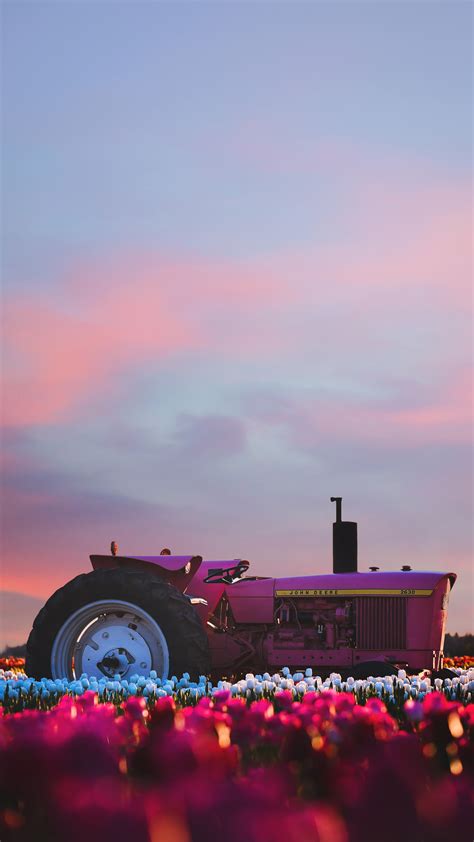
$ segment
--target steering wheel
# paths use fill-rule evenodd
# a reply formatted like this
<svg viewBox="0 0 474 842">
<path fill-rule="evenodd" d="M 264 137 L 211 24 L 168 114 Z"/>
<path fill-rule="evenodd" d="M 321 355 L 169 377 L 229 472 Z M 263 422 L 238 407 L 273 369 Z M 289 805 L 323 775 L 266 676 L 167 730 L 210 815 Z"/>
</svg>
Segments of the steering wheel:
<svg viewBox="0 0 474 842">
<path fill-rule="evenodd" d="M 235 579 L 239 579 L 248 570 L 250 563 L 246 560 L 239 560 L 236 564 L 226 568 L 217 568 L 211 571 L 204 580 L 204 583 L 212 584 L 217 583 L 232 584 Z"/>
</svg>

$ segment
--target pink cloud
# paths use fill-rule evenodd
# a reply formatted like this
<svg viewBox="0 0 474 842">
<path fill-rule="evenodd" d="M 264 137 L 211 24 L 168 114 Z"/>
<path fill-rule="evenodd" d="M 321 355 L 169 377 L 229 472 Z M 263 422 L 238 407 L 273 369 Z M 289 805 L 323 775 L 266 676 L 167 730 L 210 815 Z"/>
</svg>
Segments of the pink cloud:
<svg viewBox="0 0 474 842">
<path fill-rule="evenodd" d="M 4 423 L 16 425 L 42 423 L 59 418 L 72 406 L 77 405 L 85 395 L 97 388 L 112 374 L 126 363 L 142 359 L 153 353 L 163 356 L 175 349 L 190 346 L 190 335 L 179 321 L 163 307 L 158 295 L 149 296 L 146 302 L 138 289 L 129 291 L 117 290 L 115 301 L 99 292 L 85 312 L 81 310 L 81 301 L 77 302 L 78 312 L 73 312 L 77 301 L 70 300 L 68 310 L 53 301 L 48 302 L 34 294 L 28 301 L 14 300 L 6 303 L 4 316 L 5 324 L 5 342 L 13 351 L 13 361 L 6 371 L 4 415 Z"/>
<path fill-rule="evenodd" d="M 406 399 L 402 394 L 375 398 L 314 390 L 310 393 L 294 393 L 284 399 L 277 396 L 250 396 L 249 405 L 254 407 L 254 417 L 266 426 L 279 426 L 286 430 L 290 439 L 297 448 L 306 449 L 320 448 L 329 445 L 358 443 L 376 446 L 413 447 L 430 443 L 447 444 L 469 444 L 472 439 L 473 411 L 473 375 L 469 368 L 461 367 L 451 380 L 439 380 L 430 388 L 420 389 L 420 395 L 416 396 L 412 389 Z"/>
<path fill-rule="evenodd" d="M 262 274 L 251 268 L 201 263 L 167 262 L 154 255 L 134 261 L 110 263 L 97 267 L 84 268 L 55 289 L 11 298 L 5 301 L 4 314 L 5 371 L 3 421 L 7 425 L 31 425 L 63 420 L 72 409 L 77 410 L 88 396 L 104 387 L 113 376 L 150 361 L 163 362 L 173 354 L 223 346 L 233 331 L 225 326 L 225 313 L 242 318 L 265 307 L 270 294 L 274 299 L 279 295 L 271 272 Z M 264 351 L 265 330 L 248 338 L 241 352 Z M 214 315 L 215 325 L 209 331 L 209 313 Z M 266 335 L 268 348 L 272 338 Z"/>
<path fill-rule="evenodd" d="M 470 284 L 472 262 L 470 197 L 467 187 L 422 177 L 408 187 L 380 168 L 367 177 L 366 169 L 358 174 L 347 193 L 348 204 L 342 208 L 339 240 L 238 262 L 169 258 L 154 253 L 116 257 L 98 264 L 78 267 L 54 287 L 4 299 L 4 424 L 23 425 L 57 422 L 84 411 L 91 396 L 113 389 L 114 380 L 144 366 L 166 364 L 171 357 L 193 352 L 215 355 L 233 361 L 303 360 L 311 353 L 318 359 L 330 355 L 336 371 L 359 362 L 361 370 L 367 369 L 367 356 L 380 365 L 391 366 L 407 342 L 415 347 L 414 365 L 419 365 L 423 376 L 443 358 L 443 376 L 464 362 L 472 339 L 471 293 Z M 442 419 L 434 414 L 400 416 L 398 425 L 439 427 L 448 423 L 448 407 Z"/>
<path fill-rule="evenodd" d="M 280 269 L 290 272 L 297 267 L 314 279 L 316 273 L 330 284 L 341 285 L 345 293 L 409 288 L 415 286 L 429 294 L 435 302 L 466 303 L 471 298 L 473 209 L 470 184 L 465 178 L 433 168 L 428 157 L 401 157 L 399 149 L 379 148 L 338 137 L 303 137 L 288 123 L 281 125 L 264 122 L 258 116 L 243 123 L 231 138 L 219 138 L 221 147 L 230 150 L 236 166 L 252 168 L 254 178 L 271 175 L 277 182 L 280 175 L 309 179 L 314 186 L 315 205 L 307 211 L 314 219 L 316 247 L 306 244 L 303 252 L 287 250 L 281 255 Z M 318 226 L 321 221 L 326 229 L 331 222 L 334 233 L 322 244 Z"/>
<path fill-rule="evenodd" d="M 347 190 L 346 203 L 342 201 L 338 218 L 334 223 L 339 229 L 338 237 L 297 251 L 287 250 L 278 256 L 269 255 L 268 266 L 277 266 L 288 278 L 298 276 L 300 293 L 317 294 L 319 301 L 336 300 L 337 292 L 344 295 L 347 301 L 364 299 L 369 306 L 374 295 L 377 302 L 381 296 L 421 292 L 425 297 L 425 306 L 457 306 L 462 303 L 469 309 L 471 301 L 472 253 L 472 207 L 469 186 L 453 185 L 441 181 L 410 186 L 400 184 L 390 177 L 379 175 L 380 180 L 362 180 L 359 189 Z"/>
</svg>

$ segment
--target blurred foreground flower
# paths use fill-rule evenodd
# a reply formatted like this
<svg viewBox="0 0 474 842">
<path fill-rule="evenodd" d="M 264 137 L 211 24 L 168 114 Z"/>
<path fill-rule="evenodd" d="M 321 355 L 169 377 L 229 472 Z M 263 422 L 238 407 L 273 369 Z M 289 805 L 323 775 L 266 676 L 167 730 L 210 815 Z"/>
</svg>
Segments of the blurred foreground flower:
<svg viewBox="0 0 474 842">
<path fill-rule="evenodd" d="M 93 842 L 109 838 L 117 842 L 203 842 L 223 836 L 227 842 L 256 842 L 277 837 L 294 842 L 399 842 L 407 833 L 416 842 L 441 842 L 452 837 L 459 842 L 471 842 L 473 821 L 472 801 L 474 705 L 449 699 L 449 693 L 428 692 L 422 700 L 410 698 L 393 717 L 385 700 L 388 692 L 377 690 L 357 704 L 359 691 L 343 692 L 334 685 L 305 691 L 279 690 L 271 698 L 234 697 L 231 686 L 218 688 L 184 706 L 179 693 L 158 697 L 130 696 L 99 704 L 99 694 L 90 688 L 78 696 L 64 695 L 50 711 L 26 710 L 0 717 L 0 837 L 2 841 Z M 284 680 L 299 684 L 302 679 L 288 674 Z M 247 679 L 257 684 L 259 676 Z"/>
</svg>

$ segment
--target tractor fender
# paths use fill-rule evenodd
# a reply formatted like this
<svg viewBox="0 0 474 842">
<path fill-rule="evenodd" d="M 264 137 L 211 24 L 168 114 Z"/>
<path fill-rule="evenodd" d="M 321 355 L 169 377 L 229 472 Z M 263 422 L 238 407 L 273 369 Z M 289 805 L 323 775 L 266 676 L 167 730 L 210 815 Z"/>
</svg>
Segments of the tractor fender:
<svg viewBox="0 0 474 842">
<path fill-rule="evenodd" d="M 91 564 L 94 570 L 101 569 L 112 569 L 116 568 L 134 570 L 149 573 L 152 577 L 161 579 L 173 585 L 184 594 L 202 563 L 202 557 L 197 555 L 177 556 L 160 555 L 156 556 L 134 556 L 90 555 Z"/>
</svg>

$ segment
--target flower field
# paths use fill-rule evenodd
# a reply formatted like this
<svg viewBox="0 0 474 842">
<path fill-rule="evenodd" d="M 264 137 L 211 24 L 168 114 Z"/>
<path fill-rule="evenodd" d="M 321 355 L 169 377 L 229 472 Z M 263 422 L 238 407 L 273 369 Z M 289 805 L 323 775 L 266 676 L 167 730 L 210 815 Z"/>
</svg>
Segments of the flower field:
<svg viewBox="0 0 474 842">
<path fill-rule="evenodd" d="M 288 842 L 396 842 L 408 838 L 414 842 L 472 841 L 473 789 L 474 670 L 457 669 L 457 676 L 445 680 L 406 675 L 345 682 L 335 673 L 325 681 L 306 673 L 249 676 L 237 683 L 190 682 L 188 675 L 161 683 L 155 674 L 132 681 L 97 682 L 84 676 L 77 682 L 32 681 L 22 672 L 0 671 L 0 694 L 4 715 L 0 717 L 0 837 L 1 841 L 90 842 L 107 839 L 117 842 L 207 842 L 218 838 L 234 842 L 263 842 L 272 839 Z"/>
<path fill-rule="evenodd" d="M 0 669 L 7 670 L 12 670 L 16 672 L 23 671 L 25 664 L 25 659 L 18 657 L 8 657 L 4 658 L 0 658 Z"/>
<path fill-rule="evenodd" d="M 458 656 L 450 658 L 444 658 L 444 666 L 447 668 L 456 668 L 469 669 L 470 667 L 474 667 L 474 657 L 470 656 Z"/>
<path fill-rule="evenodd" d="M 450 678 L 435 678 L 433 682 L 427 673 L 408 677 L 405 670 L 399 670 L 398 676 L 372 677 L 357 680 L 349 677 L 345 682 L 338 673 L 333 673 L 323 681 L 320 676 L 313 676 L 311 668 L 292 674 L 287 666 L 280 673 L 257 675 L 250 674 L 235 683 L 223 680 L 214 685 L 203 675 L 198 682 L 191 681 L 188 672 L 179 679 L 175 676 L 162 681 L 153 670 L 149 676 L 133 675 L 128 680 L 116 675 L 114 680 L 83 675 L 77 680 L 43 678 L 39 681 L 28 678 L 21 668 L 0 669 L 0 705 L 4 713 L 19 713 L 25 709 L 48 710 L 58 703 L 64 695 L 79 697 L 90 691 L 96 694 L 100 703 L 111 702 L 117 706 L 130 697 L 144 697 L 150 704 L 164 697 L 171 697 L 180 707 L 196 705 L 203 697 L 212 698 L 221 691 L 228 693 L 231 698 L 244 698 L 248 703 L 262 699 L 272 700 L 282 691 L 288 691 L 294 701 L 301 701 L 307 693 L 321 693 L 328 690 L 351 693 L 356 703 L 364 705 L 370 697 L 377 697 L 385 703 L 389 712 L 397 719 L 403 718 L 403 705 L 408 700 L 422 702 L 426 695 L 435 692 L 443 693 L 446 699 L 466 704 L 473 701 L 474 689 L 474 667 L 467 670 L 458 667 Z"/>
</svg>

